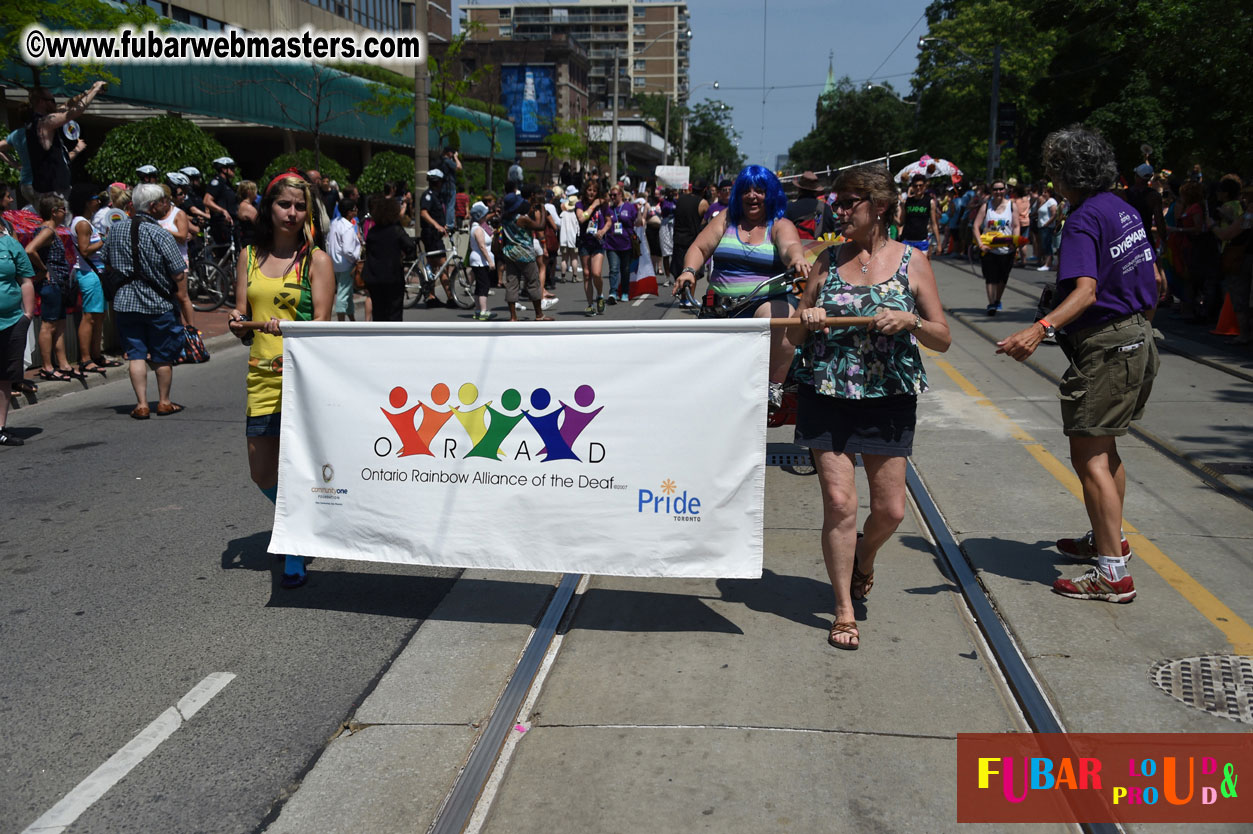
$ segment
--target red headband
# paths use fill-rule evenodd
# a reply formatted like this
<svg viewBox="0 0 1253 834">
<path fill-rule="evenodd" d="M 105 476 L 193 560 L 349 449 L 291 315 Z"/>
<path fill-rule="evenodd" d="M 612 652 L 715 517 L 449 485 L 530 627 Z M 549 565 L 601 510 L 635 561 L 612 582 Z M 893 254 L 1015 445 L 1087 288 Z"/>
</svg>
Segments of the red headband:
<svg viewBox="0 0 1253 834">
<path fill-rule="evenodd" d="M 293 176 L 302 180 L 306 186 L 309 185 L 308 181 L 298 169 L 292 167 L 280 173 L 273 178 L 267 186 L 263 194 L 268 194 L 269 190 L 279 181 Z"/>
</svg>

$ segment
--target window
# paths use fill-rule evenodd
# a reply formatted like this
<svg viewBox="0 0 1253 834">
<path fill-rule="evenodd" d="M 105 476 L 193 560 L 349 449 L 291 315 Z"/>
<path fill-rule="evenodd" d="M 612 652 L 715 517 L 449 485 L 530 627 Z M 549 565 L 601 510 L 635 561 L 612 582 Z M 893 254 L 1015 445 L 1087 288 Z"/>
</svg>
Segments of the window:
<svg viewBox="0 0 1253 834">
<path fill-rule="evenodd" d="M 415 6 L 410 3 L 402 3 L 400 7 L 400 27 L 404 30 L 413 30 L 415 23 Z M 462 25 L 465 25 L 464 20 Z"/>
<path fill-rule="evenodd" d="M 511 19 L 512 9 L 500 9 L 499 12 L 499 18 L 502 20 L 507 20 Z"/>
<path fill-rule="evenodd" d="M 645 79 L 638 76 L 634 78 L 633 85 L 636 88 L 643 88 L 645 85 Z"/>
<path fill-rule="evenodd" d="M 500 27 L 500 38 L 512 38 L 513 28 L 512 30 L 512 25 L 502 24 Z"/>
<path fill-rule="evenodd" d="M 637 4 L 633 6 L 633 14 L 634 18 L 644 18 L 646 14 L 646 9 L 641 5 Z"/>
<path fill-rule="evenodd" d="M 644 72 L 646 69 L 646 61 L 638 59 L 634 61 L 634 68 L 636 72 Z"/>
<path fill-rule="evenodd" d="M 569 20 L 569 10 L 562 8 L 555 8 L 551 10 L 551 19 L 553 23 L 559 23 L 566 24 Z"/>
<path fill-rule="evenodd" d="M 644 37 L 646 34 L 646 28 L 644 24 L 635 24 L 633 28 L 635 37 Z"/>
</svg>

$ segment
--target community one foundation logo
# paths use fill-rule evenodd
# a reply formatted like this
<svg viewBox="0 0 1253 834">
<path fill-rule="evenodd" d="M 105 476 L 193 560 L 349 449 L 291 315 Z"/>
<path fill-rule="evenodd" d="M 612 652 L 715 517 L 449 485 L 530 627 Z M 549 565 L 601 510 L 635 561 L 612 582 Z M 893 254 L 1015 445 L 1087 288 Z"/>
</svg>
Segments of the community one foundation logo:
<svg viewBox="0 0 1253 834">
<path fill-rule="evenodd" d="M 568 460 L 585 463 L 599 463 L 606 457 L 604 444 L 583 437 L 586 429 L 604 408 L 596 405 L 596 392 L 590 384 L 578 385 L 570 402 L 556 400 L 547 388 L 535 388 L 528 397 L 529 408 L 523 408 L 522 395 L 516 388 L 507 388 L 497 399 L 481 401 L 478 386 L 467 381 L 458 388 L 456 404 L 449 405 L 450 387 L 442 382 L 432 386 L 427 400 L 417 398 L 403 386 L 394 387 L 388 394 L 388 406 L 380 408 L 395 434 L 376 438 L 373 451 L 380 457 L 420 455 L 447 459 L 538 460 L 545 462 Z"/>
</svg>

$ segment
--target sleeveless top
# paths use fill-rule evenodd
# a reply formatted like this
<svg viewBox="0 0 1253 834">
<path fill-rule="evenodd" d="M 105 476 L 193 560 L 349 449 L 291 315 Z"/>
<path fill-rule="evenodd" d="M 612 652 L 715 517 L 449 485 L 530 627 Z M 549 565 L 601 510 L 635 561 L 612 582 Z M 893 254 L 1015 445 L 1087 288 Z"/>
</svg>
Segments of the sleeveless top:
<svg viewBox="0 0 1253 834">
<path fill-rule="evenodd" d="M 474 224 L 471 229 L 470 242 L 470 251 L 468 261 L 469 267 L 487 267 L 493 239 L 493 230 L 489 224 L 479 222 Z M 473 233 L 475 229 L 482 230 L 486 249 L 481 249 L 477 239 Z"/>
<path fill-rule="evenodd" d="M 165 217 L 156 221 L 174 236 L 177 230 L 176 222 L 178 215 L 182 213 L 182 210 L 173 205 Z M 187 240 L 180 242 L 176 240 L 176 244 L 184 260 L 185 265 L 189 265 L 188 252 L 188 244 Z"/>
<path fill-rule="evenodd" d="M 253 321 L 267 321 L 271 318 L 293 321 L 308 321 L 312 319 L 312 299 L 308 273 L 312 262 L 312 254 L 307 258 L 302 258 L 294 268 L 281 278 L 271 278 L 261 272 L 254 247 L 250 246 L 244 252 L 247 262 L 247 297 Z M 247 417 L 281 413 L 281 395 L 283 356 L 282 349 L 282 337 L 257 331 L 249 353 L 247 384 Z"/>
<path fill-rule="evenodd" d="M 253 245 L 255 237 L 255 222 L 237 217 L 236 221 L 240 240 L 240 247 Z"/>
<path fill-rule="evenodd" d="M 711 288 L 719 295 L 742 299 L 754 296 L 754 291 L 763 281 L 787 271 L 771 238 L 774 220 L 767 224 L 764 242 L 756 245 L 744 243 L 739 237 L 739 227 L 729 226 L 717 246 L 712 257 L 712 271 L 709 279 Z"/>
<path fill-rule="evenodd" d="M 980 235 L 985 232 L 990 231 L 1006 235 L 1010 234 L 1015 211 L 1012 201 L 1004 198 L 1001 210 L 995 210 L 990 200 L 986 202 L 986 209 L 983 221 L 983 228 L 976 231 Z M 999 246 L 990 248 L 991 253 L 999 255 L 1009 254 L 1012 250 L 1009 246 Z"/>
<path fill-rule="evenodd" d="M 904 216 L 901 234 L 901 239 L 911 241 L 927 241 L 930 219 L 931 197 L 924 194 L 923 196 L 907 198 L 904 204 Z"/>
<path fill-rule="evenodd" d="M 796 381 L 812 386 L 819 394 L 844 399 L 861 399 L 897 395 L 916 395 L 929 390 L 916 336 L 907 330 L 890 336 L 860 328 L 834 328 L 825 337 L 820 331 L 811 333 L 802 349 L 802 361 L 796 373 Z M 914 249 L 907 246 L 897 270 L 888 280 L 869 286 L 851 285 L 844 281 L 835 266 L 839 261 L 839 249 L 832 250 L 831 268 L 816 301 L 830 316 L 872 316 L 880 310 L 916 311 L 916 303 L 908 278 L 908 265 Z"/>
<path fill-rule="evenodd" d="M 96 250 L 91 256 L 85 256 L 79 251 L 75 267 L 78 272 L 95 275 L 88 261 L 95 266 L 97 272 L 103 272 L 104 265 L 101 248 Z M 74 216 L 69 225 L 70 233 L 74 240 L 77 249 L 77 229 L 80 222 L 87 222 L 91 230 L 89 244 L 97 244 L 101 239 L 101 235 L 90 219 L 80 216 Z"/>
</svg>

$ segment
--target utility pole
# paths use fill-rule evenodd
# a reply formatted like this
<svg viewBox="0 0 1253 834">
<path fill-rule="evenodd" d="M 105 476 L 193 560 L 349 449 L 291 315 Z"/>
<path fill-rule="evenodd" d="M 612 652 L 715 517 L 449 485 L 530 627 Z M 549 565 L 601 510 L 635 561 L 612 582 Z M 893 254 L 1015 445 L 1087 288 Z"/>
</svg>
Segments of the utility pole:
<svg viewBox="0 0 1253 834">
<path fill-rule="evenodd" d="M 418 200 L 427 187 L 426 172 L 429 161 L 429 104 L 427 88 L 428 79 L 429 43 L 428 39 L 428 54 L 425 60 L 415 66 L 414 87 L 414 198 L 411 208 L 415 230 L 418 226 Z M 427 33 L 428 17 L 427 0 L 418 0 L 415 4 L 415 30 L 425 37 Z"/>
<path fill-rule="evenodd" d="M 670 97 L 667 91 L 665 100 L 666 104 L 665 109 L 664 132 L 663 137 L 663 165 L 669 165 L 669 150 L 670 146 L 669 135 L 670 113 Z"/>
<path fill-rule="evenodd" d="M 995 170 L 999 161 L 998 134 L 998 121 L 999 97 L 1001 44 L 997 43 L 994 48 L 990 114 L 990 136 L 987 163 L 987 177 L 986 182 L 990 184 L 995 174 Z"/>
<path fill-rule="evenodd" d="M 618 91 L 619 75 L 619 48 L 615 45 L 614 50 L 613 95 L 612 112 L 611 157 L 611 173 L 609 187 L 612 188 L 618 181 L 618 136 L 619 114 L 619 95 Z"/>
</svg>

